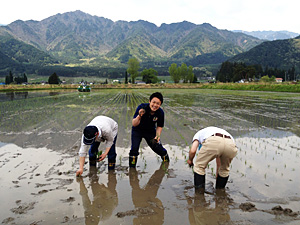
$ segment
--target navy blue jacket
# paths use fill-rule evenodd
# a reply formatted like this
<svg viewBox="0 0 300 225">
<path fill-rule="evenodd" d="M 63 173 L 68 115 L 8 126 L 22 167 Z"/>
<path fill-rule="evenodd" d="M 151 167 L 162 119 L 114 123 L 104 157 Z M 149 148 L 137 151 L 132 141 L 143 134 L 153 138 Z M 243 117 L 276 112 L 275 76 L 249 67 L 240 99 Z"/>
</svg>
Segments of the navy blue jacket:
<svg viewBox="0 0 300 225">
<path fill-rule="evenodd" d="M 156 127 L 164 127 L 164 111 L 160 108 L 156 111 L 155 111 L 153 115 L 150 114 L 151 110 L 149 105 L 151 105 L 148 103 L 143 103 L 138 106 L 134 115 L 133 118 L 135 118 L 138 116 L 139 112 L 139 110 L 143 108 L 146 112 L 145 113 L 141 118 L 140 124 L 138 126 L 134 127 L 131 128 L 134 130 L 139 130 L 143 131 L 152 130 L 156 130 Z"/>
</svg>

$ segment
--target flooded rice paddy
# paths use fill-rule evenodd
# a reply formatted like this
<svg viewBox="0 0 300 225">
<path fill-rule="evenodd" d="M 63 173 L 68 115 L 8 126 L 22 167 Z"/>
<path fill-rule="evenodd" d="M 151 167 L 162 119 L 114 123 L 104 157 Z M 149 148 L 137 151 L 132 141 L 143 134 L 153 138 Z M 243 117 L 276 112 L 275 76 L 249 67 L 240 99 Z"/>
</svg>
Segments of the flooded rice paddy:
<svg viewBox="0 0 300 225">
<path fill-rule="evenodd" d="M 244 91 L 163 89 L 164 101 L 162 107 L 165 112 L 165 126 L 160 139 L 170 155 L 170 163 L 162 163 L 160 158 L 142 141 L 136 170 L 128 168 L 128 154 L 130 149 L 131 121 L 136 108 L 141 102 L 148 102 L 149 95 L 156 91 L 148 89 L 123 90 L 111 89 L 87 93 L 69 92 L 28 92 L 0 93 L 0 191 L 1 195 L 0 220 L 3 224 L 284 224 L 300 224 L 300 167 L 300 95 L 291 93 L 251 92 Z M 229 181 L 224 192 L 219 193 L 214 189 L 216 168 L 215 161 L 211 162 L 206 171 L 206 191 L 203 195 L 195 193 L 193 185 L 193 173 L 186 163 L 191 140 L 195 132 L 207 126 L 216 126 L 227 130 L 234 136 L 239 151 L 231 166 Z M 82 177 L 76 178 L 75 173 L 78 168 L 78 151 L 83 128 L 97 115 L 106 115 L 117 121 L 119 125 L 117 145 L 117 161 L 115 171 L 107 171 L 107 160 L 98 164 L 97 168 L 90 168 L 87 164 Z M 103 143 L 99 149 L 105 149 Z"/>
</svg>

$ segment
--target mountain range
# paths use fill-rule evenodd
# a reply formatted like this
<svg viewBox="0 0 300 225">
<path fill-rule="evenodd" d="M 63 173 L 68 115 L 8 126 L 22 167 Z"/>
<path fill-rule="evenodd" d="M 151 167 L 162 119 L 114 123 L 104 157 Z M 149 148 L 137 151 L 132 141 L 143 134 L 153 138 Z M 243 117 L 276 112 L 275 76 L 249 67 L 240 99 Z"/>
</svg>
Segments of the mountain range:
<svg viewBox="0 0 300 225">
<path fill-rule="evenodd" d="M 289 39 L 294 38 L 300 35 L 300 34 L 292 32 L 286 31 L 250 31 L 252 32 L 239 30 L 235 30 L 232 32 L 239 32 L 244 33 L 251 36 L 256 37 L 263 40 L 270 40 L 268 41 L 278 40 Z"/>
<path fill-rule="evenodd" d="M 134 57 L 138 59 L 143 67 L 153 67 L 167 73 L 168 68 L 171 63 L 180 64 L 184 62 L 195 67 L 206 65 L 217 65 L 233 57 L 256 48 L 265 41 L 241 32 L 234 32 L 226 30 L 220 30 L 207 23 L 198 25 L 185 21 L 179 23 L 163 24 L 159 27 L 152 23 L 142 20 L 129 22 L 125 21 L 113 21 L 102 17 L 92 16 L 80 11 L 75 11 L 52 16 L 41 21 L 24 21 L 18 20 L 6 26 L 0 27 L 0 75 L 7 75 L 7 71 L 23 72 L 48 75 L 53 70 L 70 75 L 97 75 L 102 76 L 103 70 L 106 70 L 105 74 L 115 71 L 123 71 L 127 66 L 128 59 Z"/>
</svg>

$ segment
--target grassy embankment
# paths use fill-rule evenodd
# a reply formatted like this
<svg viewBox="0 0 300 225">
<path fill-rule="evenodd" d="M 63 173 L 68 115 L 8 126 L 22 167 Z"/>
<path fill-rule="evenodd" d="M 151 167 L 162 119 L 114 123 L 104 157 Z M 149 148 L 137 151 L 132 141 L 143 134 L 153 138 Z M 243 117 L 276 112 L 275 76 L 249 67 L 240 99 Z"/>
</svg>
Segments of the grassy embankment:
<svg viewBox="0 0 300 225">
<path fill-rule="evenodd" d="M 291 83 L 284 83 L 280 84 L 270 83 L 222 83 L 209 84 L 207 83 L 189 84 L 172 84 L 167 83 L 163 84 L 134 84 L 136 85 L 130 84 L 101 84 L 91 85 L 91 89 L 110 89 L 114 88 L 125 89 L 142 89 L 146 88 L 171 89 L 212 89 L 235 90 L 260 91 L 286 92 L 291 92 L 300 93 L 300 83 L 295 84 Z M 34 90 L 54 90 L 77 89 L 79 85 L 64 84 L 66 85 L 42 85 L 0 85 L 0 91 L 22 91 L 27 90 L 25 91 Z"/>
</svg>

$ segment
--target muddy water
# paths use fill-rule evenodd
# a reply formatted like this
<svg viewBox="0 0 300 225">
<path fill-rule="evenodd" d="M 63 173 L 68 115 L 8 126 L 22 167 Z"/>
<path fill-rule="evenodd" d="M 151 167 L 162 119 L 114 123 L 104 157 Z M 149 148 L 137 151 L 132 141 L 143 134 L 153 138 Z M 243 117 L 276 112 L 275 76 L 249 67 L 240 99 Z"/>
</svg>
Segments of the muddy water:
<svg viewBox="0 0 300 225">
<path fill-rule="evenodd" d="M 131 118 L 138 104 L 148 101 L 148 97 L 154 90 L 104 90 L 97 92 L 86 93 L 70 92 L 40 92 L 0 93 L 1 124 L 0 131 L 0 191 L 1 195 L 0 222 L 8 224 L 191 224 L 299 224 L 300 198 L 299 164 L 300 154 L 300 94 L 199 90 L 162 90 L 165 100 L 162 107 L 165 112 L 166 120 L 162 135 L 162 141 L 170 156 L 171 162 L 163 165 L 160 159 L 142 142 L 136 171 L 128 168 L 128 154 L 130 146 Z M 193 173 L 186 163 L 191 139 L 195 132 L 207 126 L 217 126 L 228 130 L 235 138 L 239 151 L 232 164 L 229 181 L 225 192 L 218 192 L 214 189 L 215 181 L 215 162 L 211 162 L 207 169 L 206 190 L 204 194 L 195 193 L 193 186 Z M 117 143 L 117 164 L 115 172 L 107 171 L 107 161 L 101 163 L 95 168 L 90 168 L 86 164 L 83 177 L 75 178 L 75 172 L 78 167 L 78 151 L 82 129 L 95 115 L 108 115 L 119 123 L 119 131 Z"/>
</svg>

